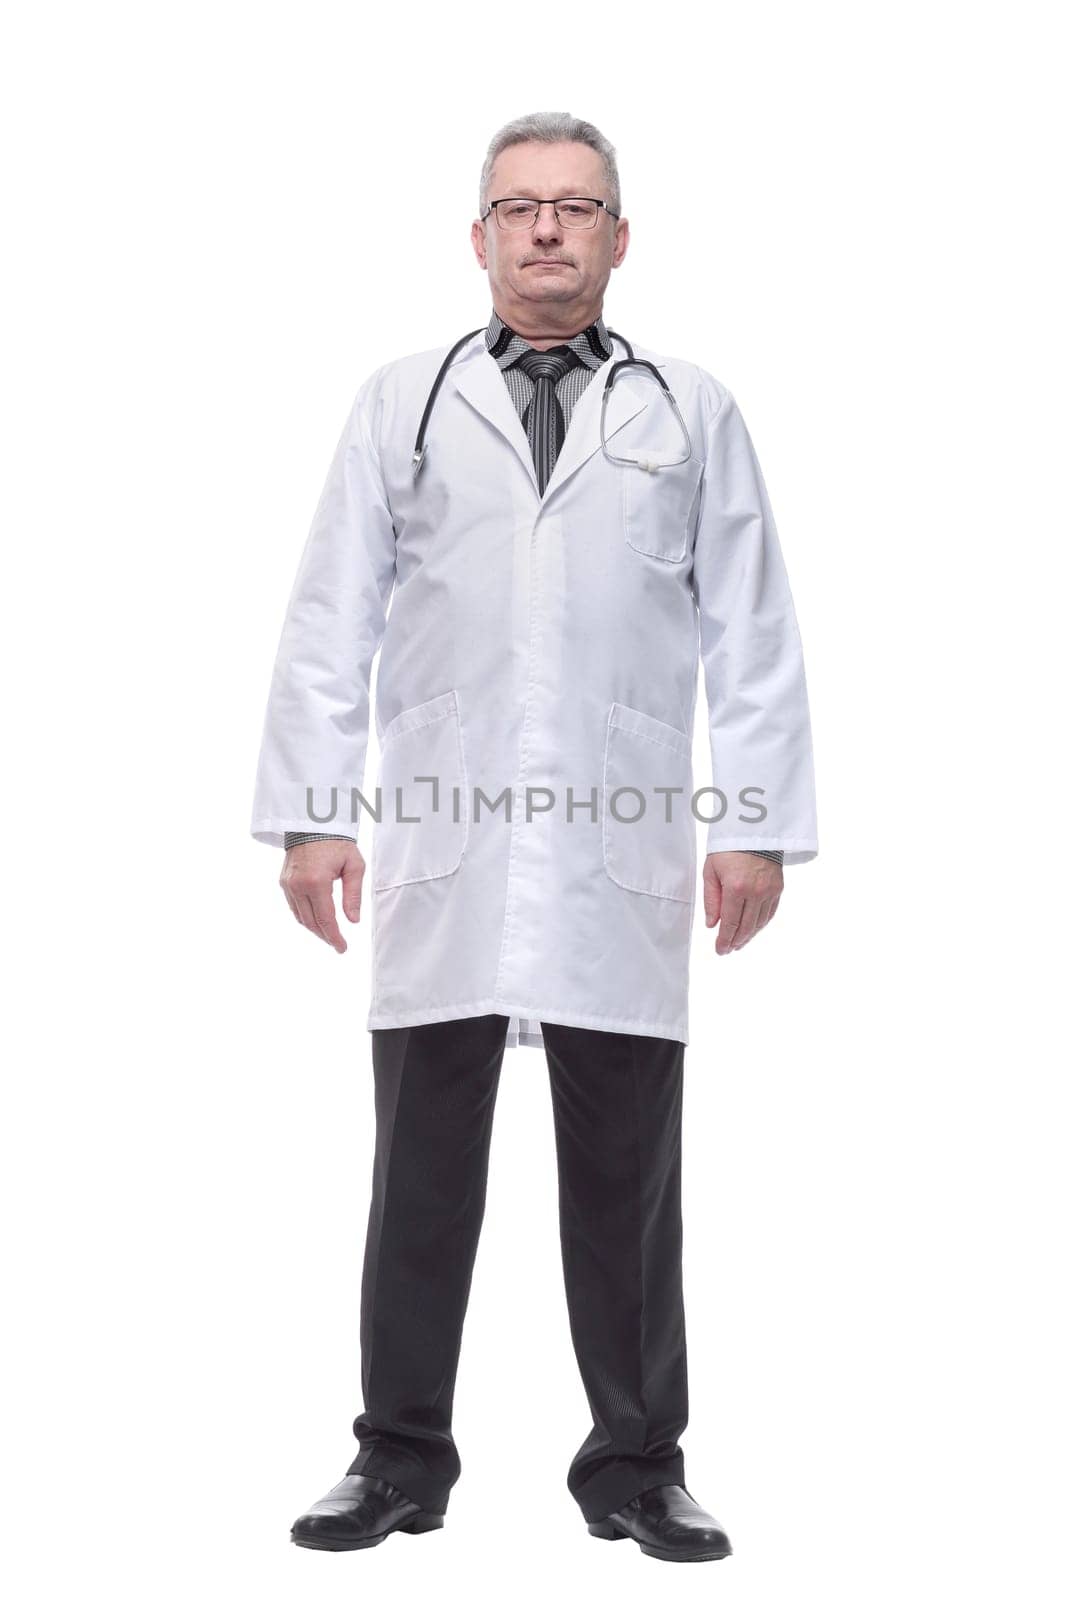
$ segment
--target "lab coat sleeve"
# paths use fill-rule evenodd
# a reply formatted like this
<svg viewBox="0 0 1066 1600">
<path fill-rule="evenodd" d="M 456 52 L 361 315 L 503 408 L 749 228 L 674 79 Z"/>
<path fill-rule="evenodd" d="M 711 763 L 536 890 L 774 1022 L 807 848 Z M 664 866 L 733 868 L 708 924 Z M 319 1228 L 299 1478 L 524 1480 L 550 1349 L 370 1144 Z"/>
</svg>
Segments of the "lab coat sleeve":
<svg viewBox="0 0 1066 1600">
<path fill-rule="evenodd" d="M 811 861 L 818 851 L 811 729 L 802 646 L 786 570 L 763 476 L 744 419 L 730 391 L 701 385 L 708 445 L 694 549 L 693 586 L 699 613 L 700 645 L 707 700 L 713 786 L 718 794 L 702 797 L 698 813 L 709 819 L 707 853 L 749 849 L 780 849 L 786 866 Z"/>
<path fill-rule="evenodd" d="M 382 367 L 361 386 L 335 451 L 304 548 L 283 625 L 268 697 L 256 780 L 251 829 L 254 839 L 283 848 L 285 832 L 337 832 L 356 837 L 363 810 L 357 803 L 352 818 L 352 789 L 361 792 L 369 737 L 371 667 L 383 636 L 388 605 L 395 579 L 396 540 L 376 442 Z"/>
</svg>

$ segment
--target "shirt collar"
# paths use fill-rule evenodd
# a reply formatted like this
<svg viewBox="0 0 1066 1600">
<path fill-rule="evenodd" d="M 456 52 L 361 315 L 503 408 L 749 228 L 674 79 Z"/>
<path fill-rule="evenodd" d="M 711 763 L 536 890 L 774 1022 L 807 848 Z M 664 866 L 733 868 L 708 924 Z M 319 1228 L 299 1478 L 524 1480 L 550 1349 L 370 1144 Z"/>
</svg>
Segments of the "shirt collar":
<svg viewBox="0 0 1066 1600">
<path fill-rule="evenodd" d="M 573 350 L 583 364 L 594 370 L 608 359 L 612 351 L 612 343 L 601 315 L 587 328 L 563 343 Z M 507 325 L 493 308 L 486 332 L 486 345 L 501 367 L 509 367 L 526 351 L 532 348 L 529 343 Z"/>
</svg>

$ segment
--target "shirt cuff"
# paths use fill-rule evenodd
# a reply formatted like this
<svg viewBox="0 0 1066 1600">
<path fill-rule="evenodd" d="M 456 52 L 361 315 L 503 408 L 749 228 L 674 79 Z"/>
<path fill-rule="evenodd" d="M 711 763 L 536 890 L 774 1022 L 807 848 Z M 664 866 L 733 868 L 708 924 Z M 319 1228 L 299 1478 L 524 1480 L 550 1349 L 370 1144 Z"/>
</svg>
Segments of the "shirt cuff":
<svg viewBox="0 0 1066 1600">
<path fill-rule="evenodd" d="M 287 832 L 283 836 L 285 851 L 295 846 L 324 839 L 336 839 L 356 843 L 355 837 L 342 834 L 311 832 Z"/>
</svg>

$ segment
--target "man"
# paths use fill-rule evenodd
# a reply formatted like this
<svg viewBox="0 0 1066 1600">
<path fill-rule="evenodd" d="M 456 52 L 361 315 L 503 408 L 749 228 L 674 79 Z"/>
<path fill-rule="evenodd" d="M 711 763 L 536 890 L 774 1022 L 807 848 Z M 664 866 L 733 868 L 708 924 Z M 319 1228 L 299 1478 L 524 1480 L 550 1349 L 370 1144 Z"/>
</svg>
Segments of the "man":
<svg viewBox="0 0 1066 1600">
<path fill-rule="evenodd" d="M 360 389 L 319 503 L 289 606 L 267 709 L 252 834 L 286 850 L 280 884 L 297 921 L 342 953 L 331 885 L 340 878 L 345 916 L 358 923 L 365 863 L 355 841 L 363 808 L 374 810 L 372 1039 L 377 1137 L 360 1306 L 364 1412 L 353 1423 L 360 1449 L 341 1482 L 294 1523 L 292 1539 L 310 1548 L 353 1549 L 440 1526 L 460 1465 L 451 1427 L 454 1380 L 484 1205 L 493 1108 L 506 1045 L 542 1045 L 547 1056 L 557 1144 L 561 1239 L 573 1341 L 594 1424 L 571 1463 L 567 1483 L 595 1537 L 629 1537 L 660 1559 L 709 1560 L 731 1553 L 726 1531 L 688 1492 L 679 1437 L 688 1421 L 681 1255 L 681 1113 L 698 814 L 709 821 L 703 905 L 720 954 L 742 949 L 775 915 L 787 865 L 817 854 L 809 720 L 801 647 L 776 529 L 751 441 L 731 393 L 701 367 L 634 347 L 639 366 L 611 371 L 623 357 L 602 316 L 604 286 L 629 245 L 613 148 L 593 126 L 564 114 L 537 114 L 507 125 L 489 145 L 472 242 L 493 298 L 488 328 L 461 342 L 385 364 Z M 691 794 L 691 740 L 699 659 L 705 668 L 715 795 Z M 380 803 L 363 793 L 371 665 L 379 647 Z"/>
</svg>

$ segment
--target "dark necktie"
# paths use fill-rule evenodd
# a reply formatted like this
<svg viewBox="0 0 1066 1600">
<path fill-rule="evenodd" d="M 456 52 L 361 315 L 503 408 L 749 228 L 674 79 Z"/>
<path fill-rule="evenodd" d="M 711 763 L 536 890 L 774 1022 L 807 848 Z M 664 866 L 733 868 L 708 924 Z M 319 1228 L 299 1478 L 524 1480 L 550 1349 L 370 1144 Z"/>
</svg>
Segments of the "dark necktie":
<svg viewBox="0 0 1066 1600">
<path fill-rule="evenodd" d="M 565 433 L 565 425 L 556 385 L 564 373 L 579 364 L 580 359 L 570 346 L 560 345 L 545 351 L 527 350 L 515 362 L 534 381 L 535 390 L 522 418 L 537 472 L 539 488 L 542 495 L 553 470 Z"/>
</svg>

